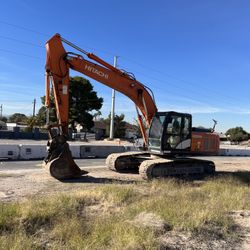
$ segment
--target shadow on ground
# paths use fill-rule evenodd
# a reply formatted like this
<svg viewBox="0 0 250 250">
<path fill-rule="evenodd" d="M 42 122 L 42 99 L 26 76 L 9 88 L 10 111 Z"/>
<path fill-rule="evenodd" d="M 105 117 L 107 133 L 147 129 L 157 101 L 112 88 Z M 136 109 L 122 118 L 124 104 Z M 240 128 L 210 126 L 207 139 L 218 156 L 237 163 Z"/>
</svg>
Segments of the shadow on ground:
<svg viewBox="0 0 250 250">
<path fill-rule="evenodd" d="M 210 180 L 217 179 L 224 177 L 228 178 L 228 177 L 233 179 L 236 181 L 238 181 L 243 184 L 247 184 L 250 185 L 250 171 L 237 171 L 233 172 L 223 171 L 215 171 L 217 172 L 213 174 L 199 175 L 185 176 L 175 177 L 176 180 L 182 182 L 191 182 L 200 181 L 200 185 L 203 182 Z"/>
<path fill-rule="evenodd" d="M 241 171 L 233 172 L 223 171 L 219 171 L 212 175 L 195 175 L 189 176 L 169 177 L 165 178 L 173 178 L 179 181 L 183 182 L 203 181 L 213 178 L 230 177 L 244 184 L 250 184 L 250 171 Z M 140 182 L 144 181 L 142 179 L 134 180 L 136 179 L 131 180 L 127 179 L 130 177 L 126 176 L 126 179 L 121 179 L 123 178 L 122 173 L 119 173 L 119 178 L 113 177 L 114 178 L 100 177 L 95 177 L 88 175 L 83 176 L 79 178 L 64 180 L 60 182 L 67 183 L 92 183 L 99 184 L 97 183 L 105 184 L 109 184 L 113 183 L 118 184 L 131 184 Z"/>
<path fill-rule="evenodd" d="M 245 184 L 250 184 L 250 171 L 238 171 L 234 172 L 222 171 L 217 171 L 215 177 L 218 178 L 222 177 L 226 176 L 224 177 L 230 177 Z"/>
<path fill-rule="evenodd" d="M 105 184 L 109 184 L 113 183 L 118 184 L 131 184 L 139 182 L 140 181 L 134 180 L 126 180 L 113 178 L 99 177 L 95 177 L 87 175 L 88 176 L 83 176 L 79 178 L 71 179 L 69 179 L 61 181 L 61 182 L 66 183 L 92 183 L 99 184 L 97 183 Z"/>
</svg>

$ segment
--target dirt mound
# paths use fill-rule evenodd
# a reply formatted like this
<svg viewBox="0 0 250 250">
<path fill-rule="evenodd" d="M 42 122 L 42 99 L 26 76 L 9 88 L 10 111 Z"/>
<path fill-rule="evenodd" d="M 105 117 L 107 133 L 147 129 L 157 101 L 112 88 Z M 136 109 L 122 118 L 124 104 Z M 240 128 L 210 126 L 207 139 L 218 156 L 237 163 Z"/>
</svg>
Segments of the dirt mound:
<svg viewBox="0 0 250 250">
<path fill-rule="evenodd" d="M 171 230 L 171 226 L 166 223 L 161 217 L 153 213 L 150 213 L 142 212 L 133 219 L 135 220 L 129 221 L 133 224 L 139 227 L 151 228 L 152 229 L 156 232 L 159 233 L 163 233 L 166 231 Z"/>
<path fill-rule="evenodd" d="M 242 243 L 241 249 L 244 250 L 249 250 L 250 248 L 250 210 L 241 210 L 239 211 L 233 211 L 231 214 L 236 224 L 239 228 L 240 229 L 239 236 Z"/>
</svg>

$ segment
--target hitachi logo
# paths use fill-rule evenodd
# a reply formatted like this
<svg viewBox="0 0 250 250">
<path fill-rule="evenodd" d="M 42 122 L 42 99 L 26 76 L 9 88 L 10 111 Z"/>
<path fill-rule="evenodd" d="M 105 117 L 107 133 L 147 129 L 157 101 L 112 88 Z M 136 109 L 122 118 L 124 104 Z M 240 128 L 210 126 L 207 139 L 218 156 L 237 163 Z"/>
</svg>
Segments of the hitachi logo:
<svg viewBox="0 0 250 250">
<path fill-rule="evenodd" d="M 86 65 L 85 66 L 85 70 L 87 70 L 91 72 L 100 76 L 101 77 L 108 79 L 108 74 L 105 74 L 105 73 L 94 68 L 90 66 Z"/>
</svg>

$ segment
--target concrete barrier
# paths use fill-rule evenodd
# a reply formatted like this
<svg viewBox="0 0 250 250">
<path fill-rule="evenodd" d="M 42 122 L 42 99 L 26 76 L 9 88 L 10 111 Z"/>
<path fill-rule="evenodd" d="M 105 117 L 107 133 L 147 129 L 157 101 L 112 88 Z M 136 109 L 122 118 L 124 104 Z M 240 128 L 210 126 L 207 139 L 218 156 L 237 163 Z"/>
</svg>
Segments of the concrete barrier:
<svg viewBox="0 0 250 250">
<path fill-rule="evenodd" d="M 70 145 L 70 150 L 73 158 L 77 159 L 81 158 L 80 153 L 80 145 Z"/>
<path fill-rule="evenodd" d="M 47 153 L 47 146 L 43 145 L 20 145 L 19 159 L 24 160 L 39 159 L 43 159 L 46 157 Z M 71 145 L 70 148 L 72 155 L 73 158 L 79 159 L 80 157 L 80 146 L 76 145 Z"/>
<path fill-rule="evenodd" d="M 104 158 L 108 156 L 108 155 L 112 153 L 116 153 L 125 152 L 125 147 L 123 146 L 117 146 L 105 145 L 107 146 L 99 145 L 83 145 L 85 146 L 80 146 L 80 157 L 82 158 L 95 157 Z"/>
<path fill-rule="evenodd" d="M 15 160 L 19 159 L 19 145 L 11 145 L 7 144 L 4 144 L 0 145 L 0 158 L 6 159 L 10 159 Z"/>
<path fill-rule="evenodd" d="M 125 152 L 130 151 L 140 151 L 138 147 L 133 146 L 129 146 L 125 145 L 124 148 L 124 150 Z"/>
<path fill-rule="evenodd" d="M 0 144 L 0 159 L 21 160 L 44 159 L 47 153 L 46 145 L 42 145 L 34 144 L 36 145 L 28 144 L 20 144 L 22 145 L 14 144 Z M 135 151 L 138 149 L 132 146 L 116 145 L 95 145 L 91 144 L 85 145 L 72 145 L 71 143 L 70 148 L 73 158 L 77 159 L 93 157 L 106 158 L 109 154 L 114 153 L 119 153 L 129 151 Z M 250 149 L 240 148 L 221 148 L 219 154 L 221 156 L 250 156 Z"/>
<path fill-rule="evenodd" d="M 226 156 L 226 149 L 221 149 L 220 148 L 219 153 L 218 155 L 221 156 Z"/>
<path fill-rule="evenodd" d="M 219 155 L 222 156 L 250 156 L 250 150 L 248 149 L 220 149 Z"/>
<path fill-rule="evenodd" d="M 22 144 L 18 145 L 12 144 L 2 144 L 0 147 L 0 158 L 6 159 L 19 160 L 27 160 L 44 159 L 47 154 L 47 149 L 46 145 L 42 145 Z M 136 151 L 136 148 L 132 146 L 114 145 L 70 145 L 70 149 L 72 154 L 72 157 L 76 159 L 93 157 L 102 158 L 106 158 L 109 154 L 114 153 L 119 153 L 129 151 Z"/>
<path fill-rule="evenodd" d="M 20 145 L 20 149 L 19 158 L 22 160 L 41 159 L 44 159 L 47 153 L 47 149 L 45 145 Z"/>
</svg>

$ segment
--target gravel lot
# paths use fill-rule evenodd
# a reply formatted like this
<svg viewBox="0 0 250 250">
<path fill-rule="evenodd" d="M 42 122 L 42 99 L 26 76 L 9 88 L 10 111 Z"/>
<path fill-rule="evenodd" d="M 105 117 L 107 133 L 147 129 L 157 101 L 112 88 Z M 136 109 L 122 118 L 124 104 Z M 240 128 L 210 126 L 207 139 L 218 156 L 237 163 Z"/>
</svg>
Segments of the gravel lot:
<svg viewBox="0 0 250 250">
<path fill-rule="evenodd" d="M 4 161 L 0 162 L 0 201 L 5 202 L 24 199 L 33 196 L 45 195 L 65 191 L 69 191 L 79 189 L 83 189 L 86 187 L 91 187 L 95 188 L 97 185 L 113 182 L 117 182 L 126 183 L 143 181 L 138 174 L 123 174 L 114 172 L 105 168 L 105 159 L 80 159 L 82 160 L 75 160 L 79 167 L 88 171 L 89 171 L 89 174 L 79 179 L 62 182 L 52 178 L 41 166 L 41 161 Z M 250 173 L 250 157 L 202 157 L 202 159 L 209 159 L 214 161 L 216 165 L 217 174 L 226 174 L 238 171 L 246 171 L 246 175 Z"/>
</svg>

